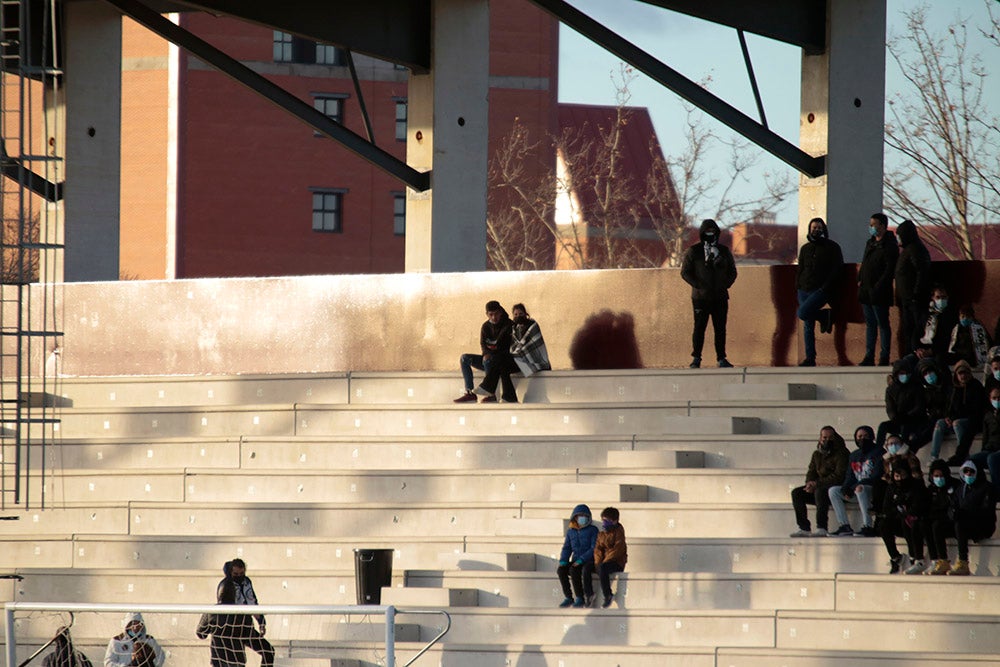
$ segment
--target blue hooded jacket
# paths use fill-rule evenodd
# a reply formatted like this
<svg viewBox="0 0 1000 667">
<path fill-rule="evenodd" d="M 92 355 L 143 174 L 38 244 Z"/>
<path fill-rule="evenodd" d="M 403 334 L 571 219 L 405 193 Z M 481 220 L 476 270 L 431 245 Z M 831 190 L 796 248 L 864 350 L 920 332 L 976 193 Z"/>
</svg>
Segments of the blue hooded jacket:
<svg viewBox="0 0 1000 667">
<path fill-rule="evenodd" d="M 560 562 L 571 562 L 571 556 L 573 561 L 593 561 L 596 542 L 599 531 L 592 521 L 585 527 L 581 528 L 577 522 L 577 516 L 585 516 L 592 520 L 591 512 L 587 504 L 579 504 L 572 510 L 570 527 L 567 531 L 563 547 L 560 556 Z"/>
</svg>

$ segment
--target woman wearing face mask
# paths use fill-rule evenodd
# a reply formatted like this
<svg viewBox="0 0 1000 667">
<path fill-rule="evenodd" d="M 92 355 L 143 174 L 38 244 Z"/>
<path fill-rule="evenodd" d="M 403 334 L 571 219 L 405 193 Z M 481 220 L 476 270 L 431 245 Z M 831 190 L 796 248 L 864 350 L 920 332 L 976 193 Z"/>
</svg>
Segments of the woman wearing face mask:
<svg viewBox="0 0 1000 667">
<path fill-rule="evenodd" d="M 592 514 L 587 504 L 578 504 L 573 510 L 561 553 L 557 573 L 565 598 L 559 607 L 583 607 L 592 605 L 595 598 L 592 578 L 595 567 L 594 552 L 599 531 L 592 523 Z"/>
<path fill-rule="evenodd" d="M 155 667 L 161 667 L 165 660 L 165 656 L 160 646 L 153 636 L 146 633 L 143 616 L 139 613 L 127 613 L 122 620 L 123 632 L 109 640 L 104 659 L 104 667 L 113 667 L 118 665 L 127 666 L 132 663 L 133 652 L 137 645 L 145 644 L 153 651 Z"/>
<path fill-rule="evenodd" d="M 987 404 L 986 393 L 981 383 L 973 375 L 971 367 L 964 361 L 958 361 L 954 368 L 954 384 L 950 397 L 947 417 L 936 423 L 933 436 L 932 454 L 934 458 L 940 451 L 944 437 L 953 432 L 958 439 L 958 445 L 955 453 L 947 462 L 952 466 L 958 466 L 968 458 L 973 438 L 981 431 L 984 412 Z"/>
<path fill-rule="evenodd" d="M 995 354 L 991 359 L 990 363 L 986 370 L 984 386 L 987 392 L 989 392 L 995 387 L 1000 388 L 1000 357 Z M 1000 351 L 1000 347 L 994 347 L 993 351 Z"/>
<path fill-rule="evenodd" d="M 954 497 L 961 482 L 951 475 L 950 468 L 944 460 L 936 460 L 930 466 L 929 479 L 930 483 L 928 487 L 929 495 L 927 515 L 923 518 L 923 533 L 926 543 L 929 559 L 933 562 L 933 566 L 927 573 L 931 575 L 945 575 L 952 569 L 947 550 L 946 539 L 954 536 L 954 520 L 955 508 Z"/>
<path fill-rule="evenodd" d="M 976 319 L 974 307 L 970 304 L 965 304 L 959 310 L 959 321 L 952 329 L 949 348 L 949 360 L 952 364 L 959 360 L 965 360 L 972 367 L 976 369 L 983 369 L 988 363 L 989 358 L 988 352 L 992 344 L 988 333 L 983 325 Z"/>
<path fill-rule="evenodd" d="M 982 447 L 981 451 L 972 456 L 971 460 L 981 469 L 989 469 L 990 479 L 996 495 L 1000 498 L 1000 386 L 994 386 L 989 393 L 989 406 L 983 418 L 983 428 Z"/>
<path fill-rule="evenodd" d="M 979 542 L 992 536 L 996 527 L 996 502 L 992 487 L 986 480 L 983 473 L 973 461 L 969 460 L 962 464 L 960 476 L 961 482 L 953 496 L 954 510 L 954 532 L 958 547 L 958 559 L 953 568 L 949 571 L 949 575 L 966 576 L 970 574 L 968 559 L 969 541 Z"/>
<path fill-rule="evenodd" d="M 897 361 L 893 365 L 892 380 L 885 390 L 885 407 L 888 420 L 879 424 L 876 440 L 878 447 L 884 447 L 886 433 L 897 433 L 913 452 L 917 451 L 922 444 L 921 437 L 929 428 L 931 424 L 927 414 L 924 391 L 920 380 L 916 375 L 916 370 L 912 358 L 908 357 Z"/>
</svg>

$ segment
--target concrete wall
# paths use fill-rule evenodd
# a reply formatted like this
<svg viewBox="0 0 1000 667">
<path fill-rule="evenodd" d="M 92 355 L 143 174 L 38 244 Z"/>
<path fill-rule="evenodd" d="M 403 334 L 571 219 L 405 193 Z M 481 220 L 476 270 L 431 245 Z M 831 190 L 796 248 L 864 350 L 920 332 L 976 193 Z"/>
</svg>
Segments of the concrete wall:
<svg viewBox="0 0 1000 667">
<path fill-rule="evenodd" d="M 587 324 L 587 319 L 607 307 L 632 318 L 640 358 L 645 367 L 686 366 L 689 360 L 691 319 L 690 293 L 676 269 L 639 270 L 300 277 L 66 284 L 60 292 L 65 333 L 61 372 L 67 375 L 271 373 L 335 371 L 426 370 L 455 371 L 458 386 L 457 360 L 462 351 L 476 351 L 486 300 L 496 298 L 508 307 L 522 300 L 542 326 L 554 368 L 571 368 L 570 347 L 579 331 L 600 339 L 608 329 Z M 795 318 L 794 266 L 743 267 L 731 294 L 728 358 L 738 366 L 794 365 L 801 359 L 801 337 Z M 973 301 L 991 332 L 1000 310 L 1000 262 L 954 262 L 935 265 L 936 278 L 950 285 L 955 302 Z M 864 329 L 851 285 L 853 269 L 847 274 L 834 335 L 819 335 L 819 364 L 852 363 L 862 358 Z M 598 341 L 589 346 L 591 361 L 611 358 L 619 344 Z M 710 327 L 705 351 L 712 351 Z"/>
</svg>

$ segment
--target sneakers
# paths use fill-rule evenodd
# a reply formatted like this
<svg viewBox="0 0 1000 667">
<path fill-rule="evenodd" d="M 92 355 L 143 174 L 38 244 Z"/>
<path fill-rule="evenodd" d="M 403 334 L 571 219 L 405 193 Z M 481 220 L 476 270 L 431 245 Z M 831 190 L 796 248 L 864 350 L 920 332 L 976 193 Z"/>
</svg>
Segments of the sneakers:
<svg viewBox="0 0 1000 667">
<path fill-rule="evenodd" d="M 602 603 L 601 607 L 602 609 L 606 609 L 610 607 L 614 601 L 614 597 L 612 596 L 610 597 L 605 597 Z"/>
<path fill-rule="evenodd" d="M 572 604 L 572 607 L 577 608 L 582 608 L 585 606 L 585 602 L 584 598 L 578 596 Z"/>
<path fill-rule="evenodd" d="M 815 367 L 816 363 L 815 359 L 811 359 L 807 358 L 798 364 L 799 367 Z"/>
<path fill-rule="evenodd" d="M 733 368 L 733 365 L 725 358 L 718 360 L 718 364 L 717 364 L 719 368 Z"/>
<path fill-rule="evenodd" d="M 854 536 L 859 537 L 877 537 L 878 534 L 874 527 L 870 526 L 863 526 L 859 531 L 854 532 Z"/>
<path fill-rule="evenodd" d="M 474 388 L 473 392 L 480 396 L 487 397 L 493 395 L 488 391 L 480 385 Z"/>
<path fill-rule="evenodd" d="M 596 594 L 591 594 L 586 596 L 584 606 L 588 608 L 593 607 L 596 600 Z"/>
<path fill-rule="evenodd" d="M 948 575 L 955 576 L 969 576 L 971 573 L 967 560 L 957 560 L 954 567 L 948 573 Z"/>
<path fill-rule="evenodd" d="M 940 559 L 935 561 L 933 568 L 926 573 L 935 576 L 948 574 L 951 569 L 950 562 L 945 559 Z"/>
<path fill-rule="evenodd" d="M 559 604 L 559 608 L 565 608 L 569 607 L 574 604 L 573 603 L 573 598 L 567 597 Z"/>
<path fill-rule="evenodd" d="M 695 369 L 700 368 L 701 364 L 701 358 L 699 357 L 694 357 L 689 365 L 689 368 Z"/>
<path fill-rule="evenodd" d="M 922 574 L 926 568 L 925 561 L 921 559 L 917 559 L 912 561 L 911 565 L 903 572 L 907 575 L 915 575 Z"/>
<path fill-rule="evenodd" d="M 826 528 L 819 528 L 815 531 L 814 535 L 817 537 L 827 537 L 829 534 Z"/>
<path fill-rule="evenodd" d="M 789 537 L 794 538 L 806 538 L 813 537 L 813 533 L 809 530 L 803 529 L 799 529 L 790 534 Z"/>
<path fill-rule="evenodd" d="M 865 367 L 870 367 L 874 366 L 874 359 L 871 357 L 864 357 L 858 364 L 858 366 Z"/>
<path fill-rule="evenodd" d="M 854 531 L 849 524 L 843 524 L 835 531 L 828 534 L 832 537 L 854 536 Z"/>
<path fill-rule="evenodd" d="M 497 403 L 498 401 L 495 395 L 487 395 L 480 400 L 480 403 Z"/>
<path fill-rule="evenodd" d="M 900 570 L 901 566 L 902 556 L 898 556 L 890 559 L 890 567 L 889 574 L 897 574 Z"/>
<path fill-rule="evenodd" d="M 454 399 L 454 403 L 476 402 L 477 400 L 476 394 L 470 391 L 468 391 L 458 398 Z"/>
</svg>

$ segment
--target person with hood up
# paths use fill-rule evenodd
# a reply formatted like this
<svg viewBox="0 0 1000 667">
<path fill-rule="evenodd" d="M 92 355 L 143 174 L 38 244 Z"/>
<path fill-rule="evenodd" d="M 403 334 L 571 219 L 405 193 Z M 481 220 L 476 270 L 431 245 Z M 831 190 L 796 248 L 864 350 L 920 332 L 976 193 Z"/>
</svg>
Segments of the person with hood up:
<svg viewBox="0 0 1000 667">
<path fill-rule="evenodd" d="M 830 500 L 840 525 L 831 535 L 837 537 L 852 535 L 871 537 L 877 536 L 874 526 L 873 502 L 875 488 L 882 478 L 883 470 L 883 450 L 875 444 L 871 434 L 871 426 L 862 426 L 855 430 L 855 442 L 857 449 L 849 454 L 847 470 L 841 485 L 830 487 L 828 492 Z M 851 527 L 845 503 L 849 501 L 858 503 L 862 524 L 857 533 Z"/>
<path fill-rule="evenodd" d="M 541 371 L 551 370 L 550 363 L 545 342 L 538 324 L 528 313 L 524 304 L 519 303 L 512 306 L 513 322 L 512 339 L 510 352 L 521 373 L 526 377 Z M 495 392 L 496 384 L 492 385 Z"/>
<path fill-rule="evenodd" d="M 201 640 L 211 636 L 210 649 L 211 667 L 244 667 L 246 663 L 246 646 L 258 645 L 266 641 L 254 627 L 251 617 L 245 614 L 221 613 L 203 614 L 194 634 Z M 217 605 L 237 605 L 237 588 L 231 577 L 227 577 L 220 585 L 217 592 Z M 271 667 L 274 663 L 274 650 L 261 652 L 261 667 Z"/>
<path fill-rule="evenodd" d="M 929 252 L 919 237 L 916 226 L 911 220 L 905 220 L 896 228 L 896 235 L 901 249 L 898 258 L 895 270 L 896 304 L 900 311 L 900 357 L 912 352 L 923 331 L 924 319 L 927 311 L 926 305 L 931 294 L 930 274 L 931 260 Z"/>
<path fill-rule="evenodd" d="M 969 541 L 979 542 L 991 537 L 996 529 L 996 500 L 992 486 L 986 481 L 981 469 L 970 459 L 961 465 L 961 482 L 952 497 L 954 506 L 954 533 L 958 548 L 958 558 L 948 574 L 958 576 L 967 576 L 971 574 L 968 562 L 969 554 Z"/>
<path fill-rule="evenodd" d="M 614 601 L 610 580 L 610 574 L 623 572 L 627 562 L 627 546 L 624 528 L 619 521 L 620 517 L 619 509 L 612 507 L 607 507 L 601 513 L 602 529 L 597 538 L 594 554 L 594 559 L 599 578 L 603 596 L 602 608 L 608 608 Z"/>
<path fill-rule="evenodd" d="M 565 598 L 559 606 L 563 608 L 568 607 L 588 607 L 592 605 L 595 598 L 592 578 L 595 567 L 594 553 L 599 530 L 592 522 L 592 514 L 587 504 L 580 504 L 573 508 L 569 525 L 560 555 L 557 573 Z"/>
<path fill-rule="evenodd" d="M 958 320 L 955 307 L 950 303 L 948 292 L 943 285 L 935 285 L 926 311 L 923 315 L 923 325 L 919 340 L 923 344 L 931 346 L 933 357 L 943 364 L 947 363 L 951 333 Z"/>
<path fill-rule="evenodd" d="M 825 537 L 828 533 L 828 521 L 830 504 L 829 489 L 839 485 L 843 482 L 847 470 L 849 453 L 843 438 L 832 426 L 827 425 L 821 428 L 817 448 L 813 451 L 807 471 L 804 485 L 794 488 L 791 492 L 791 498 L 798 528 L 790 537 Z M 813 534 L 807 511 L 807 504 L 815 504 L 817 531 Z"/>
<path fill-rule="evenodd" d="M 995 386 L 989 390 L 989 402 L 983 418 L 982 443 L 981 451 L 972 456 L 971 460 L 981 469 L 988 469 L 991 483 L 997 496 L 1000 497 L 1000 386 Z"/>
<path fill-rule="evenodd" d="M 876 441 L 880 448 L 884 446 L 885 436 L 889 433 L 897 433 L 914 454 L 926 441 L 920 442 L 930 426 L 922 383 L 916 376 L 911 356 L 894 362 L 892 370 L 892 379 L 885 390 L 884 401 L 888 420 L 879 424 Z"/>
<path fill-rule="evenodd" d="M 928 509 L 929 497 L 921 475 L 912 476 L 910 466 L 904 461 L 893 462 L 890 472 L 891 480 L 885 498 L 883 518 L 881 524 L 881 535 L 890 559 L 890 574 L 898 573 L 902 565 L 902 556 L 896 545 L 896 537 L 901 536 L 905 539 L 910 563 L 904 572 L 908 575 L 922 574 L 926 568 L 924 560 L 924 549 L 921 519 L 925 517 Z"/>
<path fill-rule="evenodd" d="M 954 536 L 954 497 L 961 482 L 951 475 L 950 468 L 945 461 L 939 459 L 931 463 L 929 472 L 928 503 L 926 515 L 922 520 L 923 524 L 922 530 L 926 543 L 929 558 L 934 564 L 927 574 L 932 575 L 946 575 L 952 568 L 948 557 L 946 539 Z"/>
<path fill-rule="evenodd" d="M 728 311 L 728 290 L 738 277 L 734 259 L 728 247 L 720 243 L 720 228 L 714 220 L 706 219 L 701 223 L 699 235 L 702 242 L 690 246 L 685 253 L 682 263 L 681 276 L 692 288 L 692 300 L 694 319 L 691 368 L 700 368 L 705 331 L 710 316 L 713 324 L 715 348 L 718 366 L 723 369 L 732 367 L 726 356 L 726 330 Z"/>
<path fill-rule="evenodd" d="M 990 351 L 994 353 L 991 358 L 990 363 L 985 372 L 984 385 L 987 393 L 995 387 L 1000 387 L 1000 355 L 997 354 L 1000 348 L 995 347 Z"/>
<path fill-rule="evenodd" d="M 137 644 L 146 644 L 151 648 L 155 656 L 154 661 L 155 667 L 161 667 L 165 660 L 165 656 L 159 644 L 152 635 L 147 634 L 143 616 L 139 613 L 126 613 L 122 621 L 123 632 L 111 639 L 107 646 L 104 659 L 104 667 L 127 666 L 132 663 L 132 657 Z"/>
<path fill-rule="evenodd" d="M 887 229 L 888 219 L 884 213 L 874 213 L 869 222 L 870 238 L 866 244 L 862 260 L 858 272 L 858 297 L 864 315 L 866 327 L 866 349 L 865 356 L 859 365 L 864 366 L 875 366 L 875 343 L 879 338 L 880 348 L 878 362 L 879 366 L 888 366 L 890 358 L 891 327 L 889 317 L 889 309 L 893 300 L 893 279 L 899 251 L 895 235 Z"/>
<path fill-rule="evenodd" d="M 472 368 L 482 370 L 488 374 L 494 364 L 498 364 L 499 377 L 503 384 L 504 399 L 511 398 L 513 403 L 517 401 L 516 395 L 510 373 L 516 372 L 517 368 L 510 353 L 513 324 L 506 311 L 498 301 L 492 300 L 485 305 L 487 320 L 481 325 L 480 338 L 481 354 L 466 353 L 460 356 L 460 365 L 466 392 L 453 402 L 460 403 L 477 401 L 476 393 L 484 396 L 482 403 L 497 403 L 496 396 L 491 392 L 482 390 L 474 392 Z"/>
<path fill-rule="evenodd" d="M 952 330 L 948 351 L 950 361 L 954 363 L 959 360 L 965 360 L 973 369 L 983 369 L 989 364 L 989 350 L 992 344 L 985 327 L 976 319 L 974 307 L 969 303 L 959 308 L 959 320 Z"/>
<path fill-rule="evenodd" d="M 61 627 L 51 642 L 55 650 L 42 661 L 42 667 L 93 667 L 91 662 L 84 654 L 73 647 L 72 641 L 68 627 Z"/>
<path fill-rule="evenodd" d="M 217 586 L 217 598 L 221 604 L 258 605 L 258 599 L 255 592 L 252 581 L 246 574 L 246 564 L 242 558 L 236 558 L 223 564 L 224 579 Z M 258 629 L 248 635 L 244 635 L 244 643 L 261 656 L 261 667 L 267 667 L 273 663 L 274 655 L 274 650 L 271 644 L 264 636 L 266 632 L 266 620 L 264 615 L 258 614 L 251 618 L 257 622 Z M 233 588 L 233 603 L 221 602 L 225 593 L 226 587 L 231 584 Z M 246 616 L 239 622 L 249 624 L 252 630 L 253 623 L 250 616 Z"/>
<path fill-rule="evenodd" d="M 805 358 L 798 366 L 810 367 L 816 365 L 815 324 L 819 318 L 821 332 L 827 333 L 832 330 L 832 312 L 822 307 L 832 302 L 836 296 L 835 291 L 844 263 L 840 245 L 829 239 L 828 229 L 822 218 L 817 217 L 810 220 L 807 242 L 800 248 L 796 272 L 796 283 L 799 307 L 797 313 L 798 318 L 803 321 L 803 333 Z"/>
<path fill-rule="evenodd" d="M 950 466 L 958 466 L 968 458 L 973 439 L 982 430 L 983 418 L 987 404 L 987 395 L 981 383 L 973 375 L 971 367 L 963 360 L 955 364 L 953 371 L 953 385 L 948 403 L 947 416 L 943 419 L 939 419 L 935 425 L 932 440 L 931 459 L 936 459 L 940 454 L 943 442 L 946 436 L 953 433 L 959 441 L 955 454 L 947 460 Z"/>
</svg>

